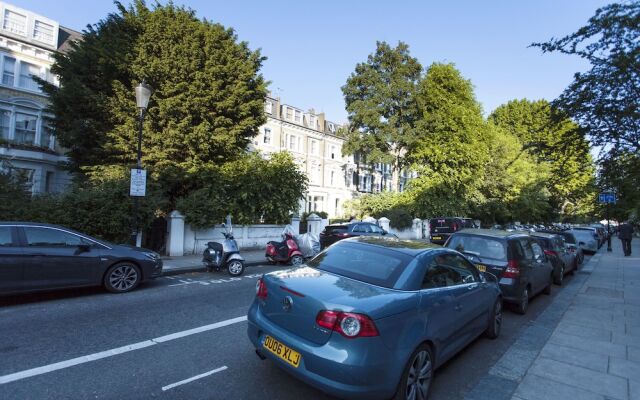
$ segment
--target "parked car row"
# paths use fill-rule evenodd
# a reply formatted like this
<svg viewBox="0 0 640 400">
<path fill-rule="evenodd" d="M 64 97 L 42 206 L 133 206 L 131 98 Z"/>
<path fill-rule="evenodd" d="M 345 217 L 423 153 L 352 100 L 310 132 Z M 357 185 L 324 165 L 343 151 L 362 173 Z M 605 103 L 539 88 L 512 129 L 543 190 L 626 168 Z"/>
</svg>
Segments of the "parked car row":
<svg viewBox="0 0 640 400">
<path fill-rule="evenodd" d="M 294 376 L 330 394 L 344 398 L 401 399 L 427 398 L 435 370 L 481 334 L 493 339 L 500 335 L 503 302 L 513 304 L 517 313 L 525 314 L 533 297 L 539 293 L 551 294 L 553 285 L 563 286 L 565 274 L 574 274 L 582 263 L 580 232 L 530 232 L 487 229 L 452 229 L 460 221 L 453 218 L 431 228 L 442 228 L 447 237 L 444 247 L 422 241 L 399 240 L 382 235 L 358 235 L 346 240 L 337 240 L 305 265 L 263 275 L 257 282 L 255 299 L 248 313 L 248 335 L 260 359 L 269 359 Z M 335 227 L 328 227 L 324 236 L 353 232 L 353 227 L 334 233 Z"/>
</svg>

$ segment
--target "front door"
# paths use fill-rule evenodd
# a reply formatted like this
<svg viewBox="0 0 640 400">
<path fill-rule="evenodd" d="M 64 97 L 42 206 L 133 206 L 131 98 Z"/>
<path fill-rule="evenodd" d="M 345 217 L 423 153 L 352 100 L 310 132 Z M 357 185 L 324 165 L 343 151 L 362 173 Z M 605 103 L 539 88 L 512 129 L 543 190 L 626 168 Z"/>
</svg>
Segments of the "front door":
<svg viewBox="0 0 640 400">
<path fill-rule="evenodd" d="M 99 284 L 101 279 L 98 275 L 99 256 L 100 250 L 92 247 L 91 242 L 73 233 L 51 227 L 23 226 L 24 250 L 29 257 L 29 261 L 25 264 L 24 277 L 26 286 L 30 289 L 38 289 Z M 81 245 L 88 245 L 83 249 Z"/>
</svg>

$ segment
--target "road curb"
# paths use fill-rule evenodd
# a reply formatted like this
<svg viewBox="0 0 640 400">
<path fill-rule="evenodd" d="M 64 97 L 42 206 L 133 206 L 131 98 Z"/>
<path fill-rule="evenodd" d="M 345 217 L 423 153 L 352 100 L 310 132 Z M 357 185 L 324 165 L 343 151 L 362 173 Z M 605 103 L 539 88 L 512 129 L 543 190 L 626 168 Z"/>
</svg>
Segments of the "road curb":
<svg viewBox="0 0 640 400">
<path fill-rule="evenodd" d="M 178 268 L 166 270 L 163 270 L 162 276 L 172 276 L 190 273 L 199 272 L 207 272 L 206 268 L 203 266 L 196 266 L 198 267 L 184 268 Z M 245 267 L 253 267 L 262 265 L 266 263 L 266 261 L 253 261 L 251 262 L 245 262 Z"/>
</svg>

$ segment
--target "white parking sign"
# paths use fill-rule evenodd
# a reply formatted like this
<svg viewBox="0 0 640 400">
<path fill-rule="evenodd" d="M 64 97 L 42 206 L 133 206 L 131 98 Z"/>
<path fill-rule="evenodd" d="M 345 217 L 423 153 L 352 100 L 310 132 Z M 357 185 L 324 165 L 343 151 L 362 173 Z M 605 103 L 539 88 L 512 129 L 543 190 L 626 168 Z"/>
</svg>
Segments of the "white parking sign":
<svg viewBox="0 0 640 400">
<path fill-rule="evenodd" d="M 131 171 L 130 192 L 130 196 L 143 197 L 146 195 L 146 170 L 142 169 L 132 169 Z"/>
</svg>

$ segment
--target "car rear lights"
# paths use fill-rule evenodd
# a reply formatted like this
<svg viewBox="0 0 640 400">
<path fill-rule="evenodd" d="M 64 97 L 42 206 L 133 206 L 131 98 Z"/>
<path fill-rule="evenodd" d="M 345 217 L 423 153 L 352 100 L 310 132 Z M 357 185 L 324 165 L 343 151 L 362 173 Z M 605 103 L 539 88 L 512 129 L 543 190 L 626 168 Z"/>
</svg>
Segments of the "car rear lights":
<svg viewBox="0 0 640 400">
<path fill-rule="evenodd" d="M 558 254 L 556 251 L 552 250 L 544 250 L 545 255 L 556 256 L 557 258 Z"/>
<path fill-rule="evenodd" d="M 263 300 L 266 300 L 268 294 L 266 285 L 263 279 L 264 278 L 259 278 L 256 284 L 256 297 Z"/>
<path fill-rule="evenodd" d="M 517 261 L 515 260 L 509 260 L 506 269 L 502 275 L 503 278 L 514 278 L 512 279 L 518 278 L 519 274 L 520 274 L 519 265 Z"/>
<path fill-rule="evenodd" d="M 316 317 L 316 323 L 322 327 L 339 333 L 345 337 L 350 338 L 380 336 L 372 319 L 365 314 L 352 313 L 337 311 L 321 310 Z"/>
</svg>

